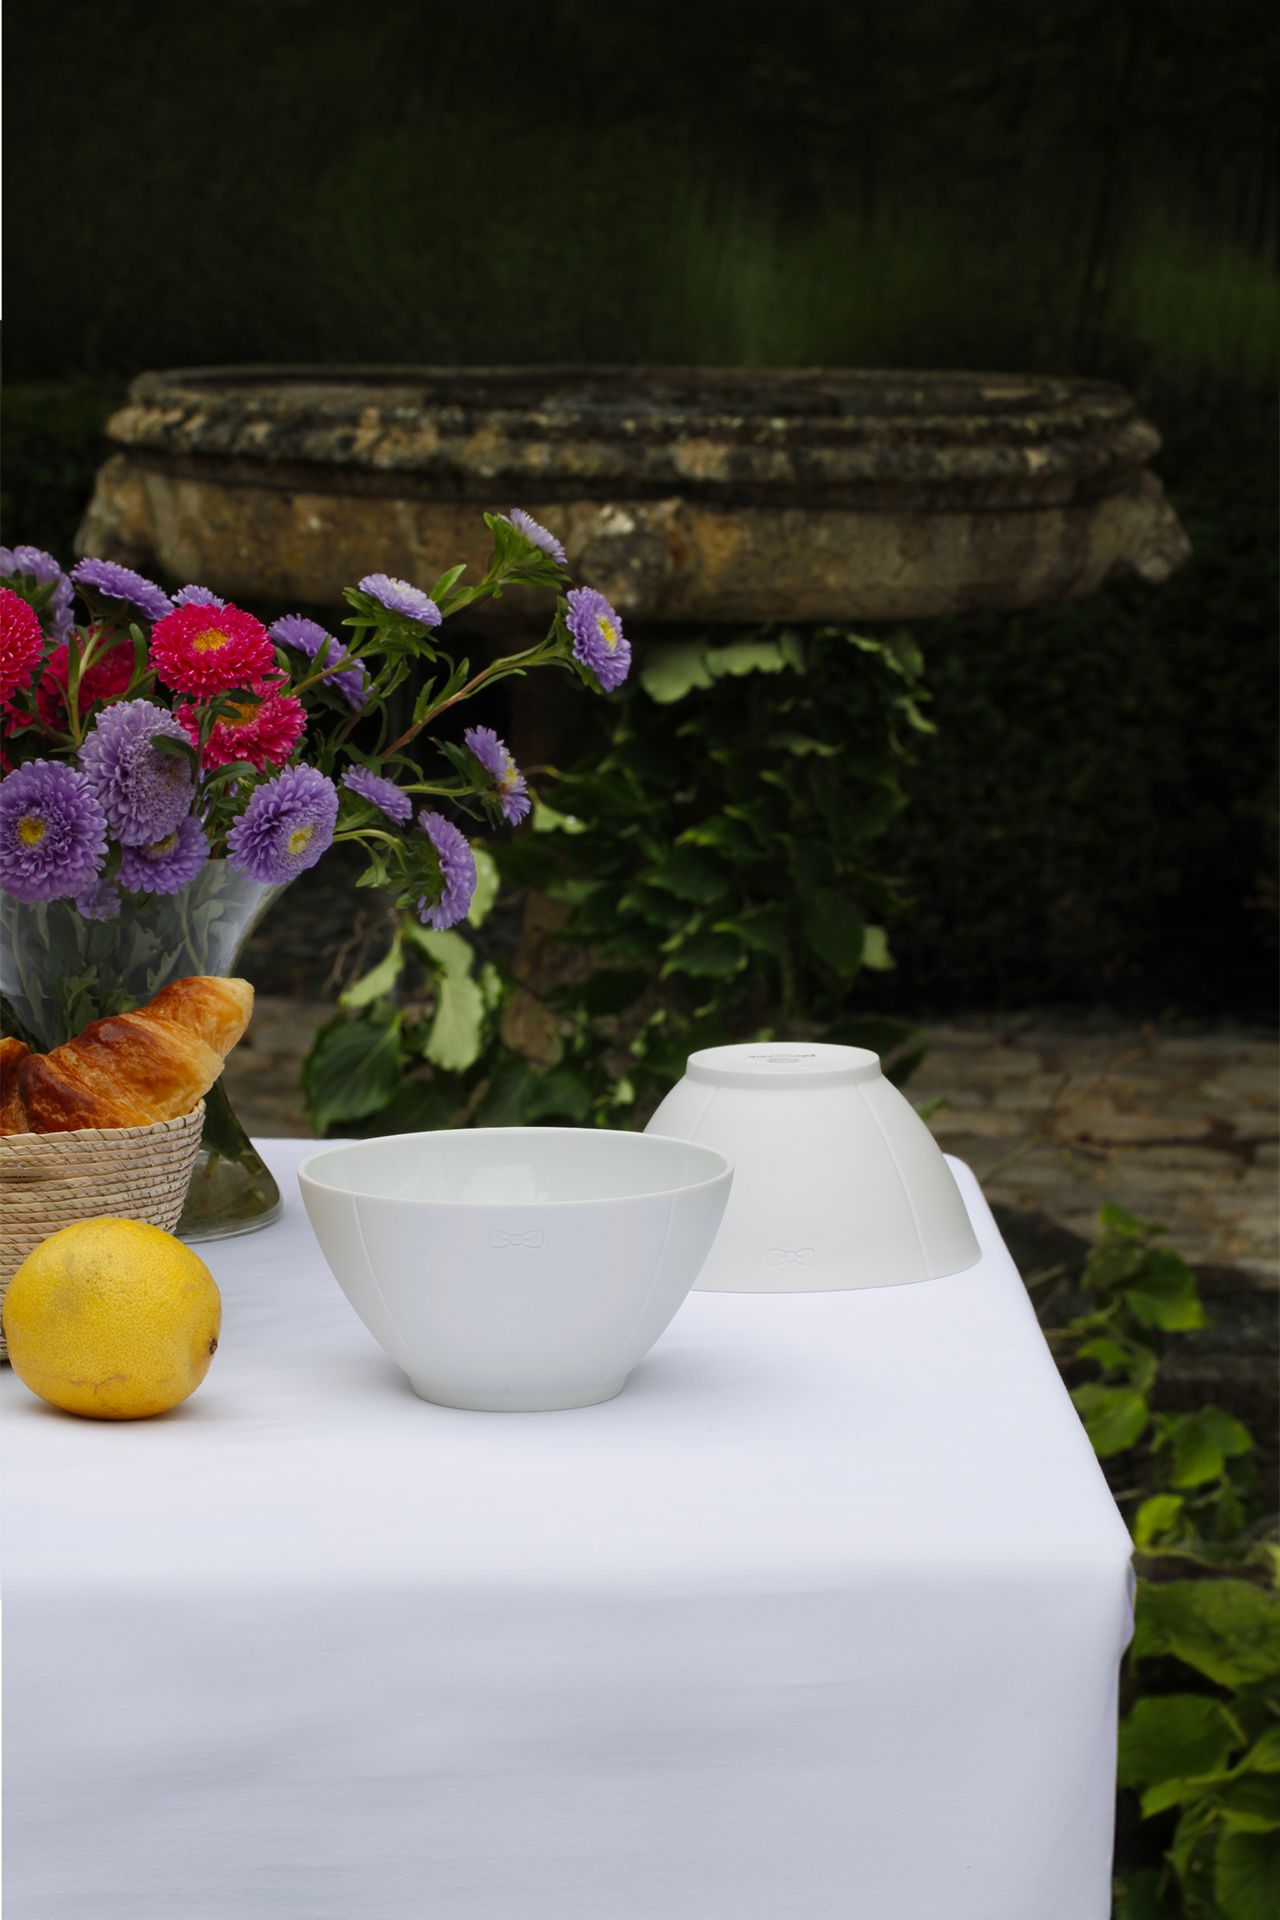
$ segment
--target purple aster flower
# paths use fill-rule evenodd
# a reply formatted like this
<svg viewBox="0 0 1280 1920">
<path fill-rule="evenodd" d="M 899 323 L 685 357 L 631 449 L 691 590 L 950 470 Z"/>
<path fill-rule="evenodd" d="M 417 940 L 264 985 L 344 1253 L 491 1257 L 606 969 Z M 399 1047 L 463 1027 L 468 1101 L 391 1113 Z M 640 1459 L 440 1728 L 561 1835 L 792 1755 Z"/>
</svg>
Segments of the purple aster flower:
<svg viewBox="0 0 1280 1920">
<path fill-rule="evenodd" d="M 406 616 L 428 627 L 438 627 L 441 623 L 442 617 L 438 608 L 428 595 L 404 580 L 389 577 L 384 574 L 372 574 L 359 581 L 359 589 L 373 598 L 390 611 Z"/>
<path fill-rule="evenodd" d="M 549 555 L 558 564 L 564 567 L 567 563 L 565 550 L 561 542 L 526 512 L 514 507 L 509 515 L 501 516 L 533 545 Z"/>
<path fill-rule="evenodd" d="M 90 557 L 84 559 L 72 570 L 71 579 L 78 585 L 89 588 L 105 598 L 121 602 L 141 613 L 146 620 L 154 623 L 173 611 L 173 604 L 160 588 L 131 569 L 103 559 Z"/>
<path fill-rule="evenodd" d="M 332 842 L 339 801 L 338 792 L 332 781 L 311 766 L 301 765 L 287 769 L 256 789 L 240 819 L 227 835 L 229 865 L 261 884 L 284 884 L 315 864 Z"/>
<path fill-rule="evenodd" d="M 75 905 L 77 912 L 85 919 L 101 922 L 118 916 L 121 910 L 121 900 L 118 888 L 112 883 L 103 879 L 96 879 L 87 889 L 76 896 Z"/>
<path fill-rule="evenodd" d="M 0 547 L 0 578 L 17 575 L 33 575 L 39 587 L 58 582 L 49 604 L 49 631 L 59 643 L 66 641 L 72 622 L 73 587 L 70 579 L 51 555 L 33 546 L 21 544 L 13 549 Z"/>
<path fill-rule="evenodd" d="M 418 824 L 431 841 L 439 857 L 443 886 L 440 898 L 433 904 L 429 904 L 425 895 L 418 897 L 417 910 L 422 923 L 442 932 L 463 920 L 469 909 L 476 885 L 476 865 L 471 847 L 459 829 L 439 814 L 424 809 L 418 816 Z"/>
<path fill-rule="evenodd" d="M 478 727 L 465 729 L 463 742 L 485 769 L 493 775 L 503 815 L 509 824 L 516 825 L 529 813 L 531 805 L 527 792 L 527 784 L 505 744 L 491 728 Z"/>
<path fill-rule="evenodd" d="M 324 658 L 337 662 L 347 650 L 346 645 L 329 634 L 316 622 L 297 614 L 282 617 L 268 630 L 272 639 L 315 660 L 324 646 L 329 648 Z M 362 665 L 340 671 L 331 669 L 323 674 L 342 694 L 356 712 L 360 712 L 368 700 L 368 678 Z"/>
<path fill-rule="evenodd" d="M 209 845 L 202 823 L 192 815 L 186 815 L 175 828 L 152 844 L 122 848 L 119 882 L 131 891 L 171 894 L 183 891 L 209 860 Z"/>
<path fill-rule="evenodd" d="M 150 845 L 170 834 L 190 811 L 193 794 L 193 767 L 186 755 L 169 755 L 151 745 L 152 736 L 158 734 L 189 744 L 184 728 L 168 711 L 142 698 L 107 706 L 79 751 L 80 766 L 92 783 L 105 812 L 111 832 L 127 846 Z"/>
<path fill-rule="evenodd" d="M 605 693 L 614 690 L 627 676 L 631 659 L 631 648 L 623 634 L 619 616 L 604 596 L 595 589 L 584 587 L 569 591 L 567 624 L 574 640 L 573 651 L 576 658 L 593 671 Z"/>
<path fill-rule="evenodd" d="M 106 849 L 107 820 L 87 776 L 65 764 L 36 759 L 21 766 L 0 783 L 0 885 L 20 902 L 37 903 L 86 890 L 96 877 Z"/>
<path fill-rule="evenodd" d="M 360 767 L 350 767 L 343 773 L 343 785 L 363 799 L 376 805 L 397 825 L 407 825 L 412 816 L 412 801 L 392 780 L 374 774 Z"/>
<path fill-rule="evenodd" d="M 172 598 L 175 608 L 190 605 L 209 606 L 220 609 L 226 606 L 226 601 L 208 589 L 194 584 L 188 584 L 177 591 Z"/>
</svg>

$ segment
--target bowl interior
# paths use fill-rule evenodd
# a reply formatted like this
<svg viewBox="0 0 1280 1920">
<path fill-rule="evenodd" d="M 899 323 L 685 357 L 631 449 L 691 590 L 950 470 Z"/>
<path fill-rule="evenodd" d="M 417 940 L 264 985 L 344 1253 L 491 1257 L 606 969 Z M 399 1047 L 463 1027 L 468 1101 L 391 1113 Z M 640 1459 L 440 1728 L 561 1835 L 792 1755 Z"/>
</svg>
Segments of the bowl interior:
<svg viewBox="0 0 1280 1920">
<path fill-rule="evenodd" d="M 508 1128 L 393 1135 L 340 1145 L 303 1161 L 299 1175 L 329 1189 L 370 1197 L 465 1205 L 516 1205 L 581 1203 L 668 1193 L 703 1185 L 729 1171 L 731 1162 L 719 1151 L 689 1142 L 629 1132 L 563 1128 Z"/>
</svg>

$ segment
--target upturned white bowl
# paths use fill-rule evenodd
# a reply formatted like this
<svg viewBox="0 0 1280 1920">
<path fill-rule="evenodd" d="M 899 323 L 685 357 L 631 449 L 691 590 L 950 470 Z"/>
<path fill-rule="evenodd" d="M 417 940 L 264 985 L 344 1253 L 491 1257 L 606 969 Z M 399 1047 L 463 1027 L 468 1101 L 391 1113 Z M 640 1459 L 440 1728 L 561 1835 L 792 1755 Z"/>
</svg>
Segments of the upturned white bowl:
<svg viewBox="0 0 1280 1920">
<path fill-rule="evenodd" d="M 338 1283 L 370 1332 L 406 1374 L 419 1397 L 446 1406 L 487 1411 L 543 1411 L 591 1405 L 614 1397 L 682 1304 L 714 1239 L 732 1186 L 733 1166 L 718 1149 L 634 1133 L 563 1128 L 507 1128 L 394 1135 L 338 1145 L 307 1158 L 298 1170 L 302 1195 L 319 1244 Z"/>
<path fill-rule="evenodd" d="M 719 1235 L 696 1283 L 700 1290 L 790 1292 L 887 1286 L 941 1277 L 974 1265 L 980 1253 L 961 1195 L 937 1144 L 909 1102 L 883 1075 L 876 1053 L 830 1044 L 760 1043 L 711 1048 L 690 1055 L 685 1076 L 658 1107 L 646 1131 L 711 1145 L 732 1158 L 737 1175 Z"/>
</svg>

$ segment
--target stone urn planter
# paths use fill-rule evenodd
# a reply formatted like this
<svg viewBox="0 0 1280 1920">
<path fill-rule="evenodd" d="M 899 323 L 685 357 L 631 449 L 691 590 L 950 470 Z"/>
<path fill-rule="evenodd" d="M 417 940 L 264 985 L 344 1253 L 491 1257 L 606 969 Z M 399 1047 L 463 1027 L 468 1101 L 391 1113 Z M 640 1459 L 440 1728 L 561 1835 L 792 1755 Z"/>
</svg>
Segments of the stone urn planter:
<svg viewBox="0 0 1280 1920">
<path fill-rule="evenodd" d="M 144 373 L 107 429 L 117 450 L 101 469 L 76 549 L 246 598 L 338 604 L 346 582 L 375 569 L 428 585 L 461 555 L 479 566 L 489 550 L 480 512 L 525 507 L 562 539 L 576 574 L 602 589 L 633 624 L 908 619 L 986 608 L 1009 609 L 1084 595 L 1117 569 L 1160 583 L 1189 553 L 1188 541 L 1148 465 L 1161 440 L 1122 389 L 1093 380 L 973 373 L 576 367 L 464 368 L 261 366 Z M 530 594 L 488 605 L 476 625 L 544 624 L 550 605 Z"/>
</svg>

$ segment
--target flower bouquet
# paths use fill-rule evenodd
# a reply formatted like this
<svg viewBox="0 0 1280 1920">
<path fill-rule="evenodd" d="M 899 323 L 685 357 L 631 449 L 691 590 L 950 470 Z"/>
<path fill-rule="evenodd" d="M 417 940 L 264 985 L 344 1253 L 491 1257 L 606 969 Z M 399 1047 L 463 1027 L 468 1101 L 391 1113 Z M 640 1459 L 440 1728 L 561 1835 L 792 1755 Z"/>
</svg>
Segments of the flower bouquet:
<svg viewBox="0 0 1280 1920">
<path fill-rule="evenodd" d="M 348 589 L 344 639 L 296 613 L 269 627 L 198 584 L 170 595 L 126 566 L 85 558 L 67 575 L 50 555 L 32 547 L 0 548 L 0 705 L 4 732 L 0 785 L 0 981 L 7 1025 L 37 1051 L 61 1043 L 94 1018 L 142 1004 L 169 980 L 191 972 L 231 972 L 237 951 L 272 898 L 337 841 L 358 842 L 368 858 L 358 884 L 387 888 L 429 928 L 448 929 L 467 915 L 476 883 L 476 857 L 458 817 L 516 825 L 532 806 L 527 783 L 503 741 L 489 727 L 467 726 L 460 740 L 432 737 L 449 770 L 428 780 L 410 749 L 417 738 L 484 687 L 544 665 L 561 666 L 605 694 L 626 679 L 631 652 L 615 609 L 591 587 L 570 588 L 562 545 L 525 512 L 485 516 L 495 544 L 485 577 L 468 588 L 457 565 L 427 590 L 375 573 Z M 556 613 L 543 641 L 476 670 L 442 651 L 438 630 L 451 613 L 519 584 L 557 589 Z M 208 1101 L 204 1172 L 249 1166 L 250 1184 L 270 1182 L 217 1088 Z M 415 675 L 421 680 L 406 723 L 392 736 L 393 695 Z"/>
</svg>

